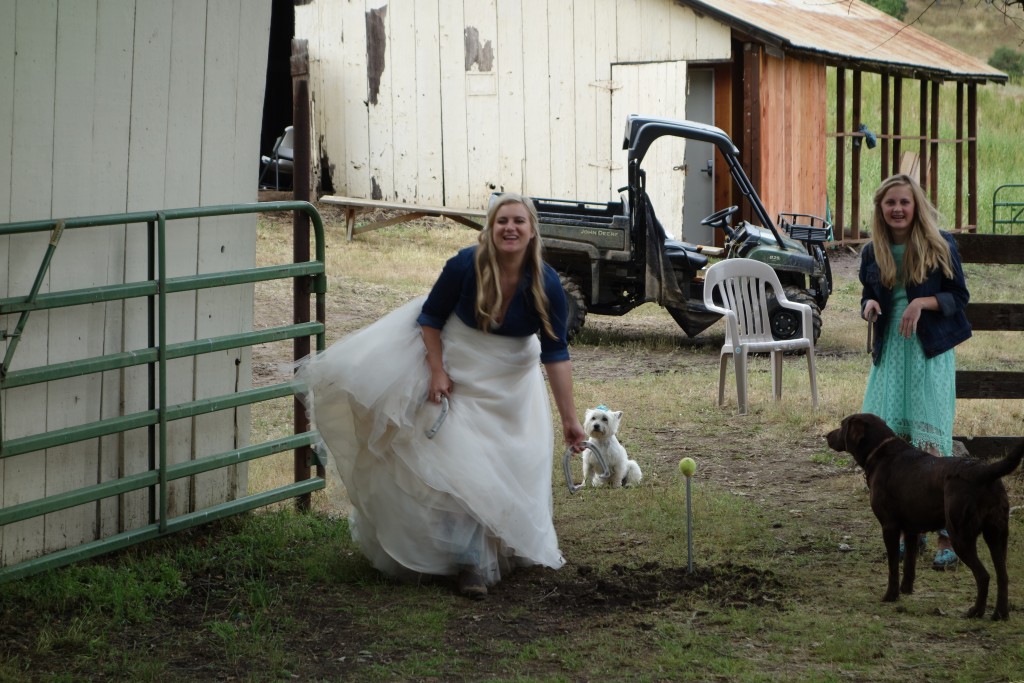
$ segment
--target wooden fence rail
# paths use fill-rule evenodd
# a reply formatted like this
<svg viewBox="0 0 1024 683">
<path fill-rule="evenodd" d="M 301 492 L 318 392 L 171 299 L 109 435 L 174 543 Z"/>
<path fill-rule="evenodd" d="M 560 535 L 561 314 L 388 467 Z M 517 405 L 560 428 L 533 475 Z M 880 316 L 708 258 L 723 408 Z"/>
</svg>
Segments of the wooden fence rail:
<svg viewBox="0 0 1024 683">
<path fill-rule="evenodd" d="M 957 233 L 955 237 L 963 263 L 1010 264 L 1024 264 L 1024 235 L 989 235 L 973 233 Z M 1024 399 L 1024 371 L 973 371 L 959 370 L 956 376 L 956 399 Z M 965 310 L 975 332 L 992 331 L 1024 331 L 1024 304 L 971 302 Z M 1022 440 L 1024 436 L 956 436 L 965 446 L 973 457 L 988 459 L 1001 457 Z"/>
</svg>

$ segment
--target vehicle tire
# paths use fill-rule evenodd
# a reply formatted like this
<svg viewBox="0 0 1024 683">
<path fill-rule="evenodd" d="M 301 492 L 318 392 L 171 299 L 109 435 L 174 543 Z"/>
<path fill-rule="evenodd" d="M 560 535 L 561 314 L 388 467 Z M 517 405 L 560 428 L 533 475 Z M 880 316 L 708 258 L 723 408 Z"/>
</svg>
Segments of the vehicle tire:
<svg viewBox="0 0 1024 683">
<path fill-rule="evenodd" d="M 821 261 L 824 265 L 824 279 L 816 284 L 819 291 L 816 300 L 823 311 L 829 297 L 833 293 L 834 284 L 833 275 L 830 261 L 827 253 L 821 245 L 813 245 L 812 254 L 816 260 Z"/>
<path fill-rule="evenodd" d="M 827 295 L 831 295 L 834 284 L 833 275 L 830 261 L 827 253 L 822 247 L 818 246 L 817 248 L 820 252 L 820 256 L 825 266 L 825 277 L 828 287 Z"/>
<path fill-rule="evenodd" d="M 567 303 L 567 336 L 570 342 L 584 326 L 586 315 L 586 303 L 578 280 L 560 273 L 560 279 L 565 295 Z"/>
<path fill-rule="evenodd" d="M 773 296 L 769 302 L 769 309 L 770 323 L 774 339 L 781 340 L 789 339 L 801 336 L 801 326 L 802 322 L 800 313 L 778 306 Z M 783 287 L 786 298 L 791 302 L 807 304 L 811 307 L 813 331 L 812 341 L 816 345 L 821 333 L 822 323 L 820 308 L 812 295 L 804 289 L 791 285 L 787 285 Z"/>
</svg>

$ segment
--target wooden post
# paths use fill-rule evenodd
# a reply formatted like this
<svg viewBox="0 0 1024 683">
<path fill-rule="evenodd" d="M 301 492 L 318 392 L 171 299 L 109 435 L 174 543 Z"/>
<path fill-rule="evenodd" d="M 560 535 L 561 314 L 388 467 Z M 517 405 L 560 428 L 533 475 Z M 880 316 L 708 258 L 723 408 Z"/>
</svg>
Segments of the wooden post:
<svg viewBox="0 0 1024 683">
<path fill-rule="evenodd" d="M 760 45 L 747 42 L 744 46 L 743 70 L 744 122 L 744 137 L 741 151 L 743 164 L 752 184 L 759 192 L 763 191 L 762 175 L 761 132 L 761 69 L 762 51 Z M 745 202 L 741 213 L 745 220 L 754 220 L 751 207 Z"/>
<path fill-rule="evenodd" d="M 889 174 L 889 170 L 892 166 L 891 156 L 892 150 L 889 137 L 890 131 L 890 80 L 888 75 L 880 74 L 881 83 L 880 114 L 881 123 L 880 156 L 880 182 L 885 180 Z"/>
<path fill-rule="evenodd" d="M 836 168 L 835 176 L 836 180 L 836 209 L 834 217 L 834 231 L 843 240 L 847 235 L 844 223 L 845 199 L 844 193 L 845 187 L 845 134 L 846 130 L 845 115 L 845 88 L 846 71 L 842 68 L 837 68 L 836 85 Z M 852 239 L 855 235 L 849 235 Z"/>
<path fill-rule="evenodd" d="M 955 177 L 956 194 L 955 207 L 955 218 L 954 227 L 960 229 L 963 225 L 963 195 L 964 189 L 963 185 L 964 149 L 963 139 L 964 135 L 964 82 L 958 82 L 956 93 L 956 110 Z"/>
<path fill-rule="evenodd" d="M 850 192 L 851 206 L 851 218 L 850 233 L 856 240 L 864 235 L 860 222 L 861 154 L 864 141 L 863 137 L 854 137 L 851 154 L 851 188 Z M 859 131 L 861 123 L 862 72 L 856 69 L 853 73 L 852 112 L 852 129 L 856 135 L 860 135 Z"/>
<path fill-rule="evenodd" d="M 933 204 L 938 205 L 939 146 L 940 92 L 940 82 L 931 82 L 930 123 L 930 145 L 929 189 Z"/>
<path fill-rule="evenodd" d="M 293 199 L 311 201 L 311 126 L 308 83 L 309 67 L 307 44 L 306 40 L 292 39 L 291 71 L 293 88 L 293 124 L 295 137 L 293 167 Z M 305 212 L 295 211 L 293 215 L 293 261 L 297 263 L 307 262 L 310 258 L 310 236 L 309 217 Z M 293 323 L 309 322 L 310 318 L 311 279 L 307 278 L 296 278 L 293 282 Z M 294 450 L 294 477 L 296 482 L 309 479 L 311 475 L 312 453 L 308 445 Z M 304 407 L 296 396 L 293 405 L 293 421 L 295 433 L 301 433 L 309 430 L 310 422 Z M 297 361 L 309 355 L 311 350 L 310 337 L 298 337 L 293 340 L 293 358 Z M 299 510 L 308 511 L 311 506 L 311 493 L 296 497 L 296 504 Z"/>
<path fill-rule="evenodd" d="M 919 183 L 923 189 L 927 189 L 927 178 L 929 166 L 929 147 L 927 141 L 928 127 L 927 123 L 929 110 L 928 105 L 928 81 L 923 78 L 919 80 L 919 120 L 918 124 L 919 142 L 919 155 L 918 178 Z M 936 201 L 932 196 L 932 203 Z"/>
<path fill-rule="evenodd" d="M 977 170 L 978 166 L 977 141 L 977 83 L 971 83 L 968 87 L 967 121 L 968 149 L 968 226 L 972 232 L 976 232 L 978 227 L 978 175 Z"/>
<path fill-rule="evenodd" d="M 902 129 L 902 118 L 903 84 L 902 77 L 895 75 L 894 80 L 893 103 L 893 122 L 892 126 L 893 136 L 893 151 L 891 176 L 900 172 L 900 159 L 902 152 L 902 143 L 901 139 Z"/>
</svg>

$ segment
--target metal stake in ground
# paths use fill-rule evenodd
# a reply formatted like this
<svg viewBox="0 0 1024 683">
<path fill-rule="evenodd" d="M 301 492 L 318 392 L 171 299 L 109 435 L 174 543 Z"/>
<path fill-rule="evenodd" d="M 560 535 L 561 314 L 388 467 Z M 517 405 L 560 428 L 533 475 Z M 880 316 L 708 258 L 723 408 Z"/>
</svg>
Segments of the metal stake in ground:
<svg viewBox="0 0 1024 683">
<path fill-rule="evenodd" d="M 687 531 L 687 561 L 688 573 L 693 574 L 692 514 L 691 503 L 691 479 L 696 470 L 696 463 L 692 458 L 686 457 L 679 462 L 679 472 L 684 475 L 686 482 L 686 509 Z"/>
</svg>

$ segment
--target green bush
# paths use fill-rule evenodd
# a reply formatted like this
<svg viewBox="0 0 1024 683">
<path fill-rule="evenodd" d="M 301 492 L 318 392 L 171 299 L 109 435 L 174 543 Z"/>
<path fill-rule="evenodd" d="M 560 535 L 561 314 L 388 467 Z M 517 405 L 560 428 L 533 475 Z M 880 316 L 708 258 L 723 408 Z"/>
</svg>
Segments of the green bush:
<svg viewBox="0 0 1024 683">
<path fill-rule="evenodd" d="M 909 10 L 906 0 L 864 0 L 868 4 L 902 21 Z"/>
<path fill-rule="evenodd" d="M 1024 53 L 1018 52 L 1009 48 L 1004 46 L 1000 46 L 995 51 L 993 55 L 987 63 L 991 66 L 1005 72 L 1012 78 L 1020 78 L 1024 72 Z"/>
</svg>

